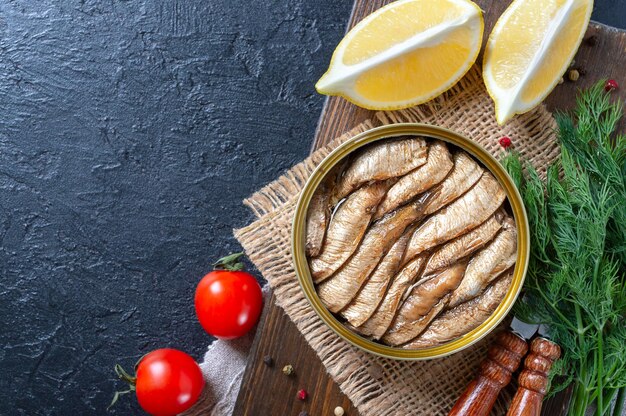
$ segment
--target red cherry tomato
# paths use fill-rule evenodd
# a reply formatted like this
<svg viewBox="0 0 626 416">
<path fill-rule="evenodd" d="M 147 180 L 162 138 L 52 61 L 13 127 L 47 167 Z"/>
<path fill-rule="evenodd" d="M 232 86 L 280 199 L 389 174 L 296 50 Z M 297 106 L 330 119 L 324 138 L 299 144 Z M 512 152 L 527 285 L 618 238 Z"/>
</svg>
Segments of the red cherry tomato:
<svg viewBox="0 0 626 416">
<path fill-rule="evenodd" d="M 261 312 L 263 304 L 262 294 L 260 286 L 252 275 L 246 272 L 238 270 L 242 268 L 241 263 L 234 263 L 241 254 L 235 254 L 218 261 L 215 265 L 231 268 L 231 270 L 215 270 L 204 276 L 197 287 L 195 295 L 195 307 L 197 316 L 202 326 L 209 334 L 222 339 L 231 339 L 239 337 L 247 333 L 257 322 Z"/>
<path fill-rule="evenodd" d="M 204 378 L 198 365 L 191 356 L 181 351 L 173 349 L 160 349 L 152 352 L 143 357 L 137 366 L 135 386 L 137 399 L 144 410 L 154 416 L 174 416 L 190 408 L 198 399 L 205 385 Z"/>
</svg>

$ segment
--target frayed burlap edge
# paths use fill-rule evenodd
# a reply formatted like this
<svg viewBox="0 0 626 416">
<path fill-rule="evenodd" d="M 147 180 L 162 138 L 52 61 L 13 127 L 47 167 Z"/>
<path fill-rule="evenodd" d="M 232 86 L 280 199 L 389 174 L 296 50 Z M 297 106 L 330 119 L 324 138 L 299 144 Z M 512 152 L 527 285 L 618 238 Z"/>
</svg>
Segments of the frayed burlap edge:
<svg viewBox="0 0 626 416">
<path fill-rule="evenodd" d="M 298 283 L 292 263 L 290 248 L 291 224 L 299 192 L 316 165 L 336 146 L 356 134 L 373 126 L 377 121 L 387 124 L 399 122 L 421 122 L 434 124 L 458 131 L 474 139 L 495 155 L 502 154 L 497 140 L 504 135 L 510 136 L 516 149 L 528 158 L 541 171 L 558 153 L 554 132 L 555 122 L 543 106 L 512 121 L 504 127 L 498 126 L 493 117 L 493 104 L 484 90 L 478 69 L 474 68 L 459 84 L 441 97 L 427 104 L 407 110 L 376 113 L 376 121 L 364 123 L 316 152 L 275 181 L 244 201 L 260 219 L 234 233 L 251 260 L 267 280 L 274 291 L 277 303 L 286 312 L 321 359 L 329 373 L 364 416 L 445 415 L 463 389 L 473 376 L 485 353 L 490 337 L 466 350 L 445 358 L 430 361 L 410 362 L 387 359 L 367 354 L 345 342 L 325 326 L 309 305 Z M 491 414 L 500 415 L 505 413 L 513 389 L 509 388 L 500 396 Z"/>
</svg>

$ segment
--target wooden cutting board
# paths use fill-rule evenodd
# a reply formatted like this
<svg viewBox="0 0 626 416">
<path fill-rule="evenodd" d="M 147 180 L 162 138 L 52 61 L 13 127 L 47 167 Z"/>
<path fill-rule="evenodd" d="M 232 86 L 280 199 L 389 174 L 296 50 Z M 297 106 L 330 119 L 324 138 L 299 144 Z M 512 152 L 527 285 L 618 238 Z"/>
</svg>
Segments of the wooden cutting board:
<svg viewBox="0 0 626 416">
<path fill-rule="evenodd" d="M 294 325 L 279 307 L 275 305 L 274 295 L 267 297 L 263 315 L 260 321 L 236 405 L 234 415 L 284 416 L 291 415 L 297 416 L 304 409 L 312 416 L 331 416 L 336 406 L 343 406 L 348 416 L 358 416 L 358 412 L 327 374 L 321 362 Z M 578 88 L 585 88 L 601 78 L 614 78 L 622 88 L 615 92 L 623 100 L 626 96 L 626 32 L 600 24 L 592 23 L 573 65 L 582 75 L 576 84 L 567 80 L 556 88 L 548 98 L 546 104 L 551 111 L 572 109 Z M 373 112 L 359 108 L 340 98 L 330 97 L 325 103 L 313 142 L 312 151 L 373 116 Z M 511 1 L 485 0 L 474 0 L 484 9 L 485 25 L 485 41 L 495 22 Z M 355 0 L 348 29 L 372 12 L 392 0 Z M 542 414 L 548 416 L 564 415 L 569 394 L 562 394 L 545 403 Z M 285 377 L 280 370 L 285 364 L 292 364 L 296 371 L 296 377 Z M 309 392 L 309 397 L 304 403 L 296 399 L 296 392 L 303 387 Z M 273 369 L 264 365 L 263 358 L 267 355 L 272 356 L 275 362 Z M 619 130 L 624 131 L 624 120 Z"/>
</svg>

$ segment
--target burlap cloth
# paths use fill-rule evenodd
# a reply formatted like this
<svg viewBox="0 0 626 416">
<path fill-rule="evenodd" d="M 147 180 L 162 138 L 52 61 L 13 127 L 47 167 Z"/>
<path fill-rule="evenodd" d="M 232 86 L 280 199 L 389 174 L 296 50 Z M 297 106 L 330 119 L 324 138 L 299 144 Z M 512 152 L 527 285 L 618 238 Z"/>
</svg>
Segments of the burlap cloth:
<svg viewBox="0 0 626 416">
<path fill-rule="evenodd" d="M 406 110 L 376 113 L 373 119 L 363 123 L 319 150 L 243 202 L 253 210 L 258 219 L 248 226 L 234 231 L 235 235 L 244 248 L 247 255 L 267 280 L 274 291 L 277 303 L 292 320 L 324 364 L 329 373 L 363 416 L 410 415 L 445 415 L 474 374 L 485 353 L 490 337 L 470 348 L 446 358 L 427 361 L 409 362 L 382 358 L 364 352 L 343 341 L 322 322 L 309 305 L 299 286 L 292 263 L 290 248 L 290 237 L 294 208 L 301 189 L 314 168 L 333 148 L 358 133 L 378 125 L 402 122 L 420 122 L 442 126 L 456 131 L 476 141 L 497 157 L 503 154 L 497 140 L 505 135 L 511 137 L 514 148 L 541 170 L 559 154 L 554 133 L 556 126 L 551 114 L 542 106 L 531 112 L 516 118 L 503 127 L 496 125 L 493 104 L 487 94 L 478 68 L 474 67 L 466 77 L 444 95 L 426 104 Z M 494 408 L 493 415 L 503 414 L 511 397 L 511 388 L 501 394 Z"/>
</svg>

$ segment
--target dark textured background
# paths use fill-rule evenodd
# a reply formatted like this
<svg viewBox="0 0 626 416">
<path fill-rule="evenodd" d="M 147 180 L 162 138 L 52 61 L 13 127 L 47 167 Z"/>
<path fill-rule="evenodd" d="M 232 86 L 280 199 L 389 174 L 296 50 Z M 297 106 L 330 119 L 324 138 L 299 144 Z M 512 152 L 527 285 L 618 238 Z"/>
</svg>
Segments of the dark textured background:
<svg viewBox="0 0 626 416">
<path fill-rule="evenodd" d="M 217 257 L 238 249 L 230 231 L 252 219 L 240 200 L 307 155 L 323 100 L 313 89 L 342 33 L 352 5 L 349 0 L 283 1 L 202 0 L 172 1 L 119 0 L 0 0 L 0 415 L 102 415 L 118 385 L 111 369 L 115 361 L 130 366 L 141 354 L 167 345 L 187 351 L 200 361 L 210 339 L 196 322 L 192 299 L 195 285 Z M 595 19 L 621 27 L 626 26 L 626 0 L 597 0 Z M 113 414 L 126 414 L 137 409 L 134 399 L 119 404 Z"/>
</svg>

